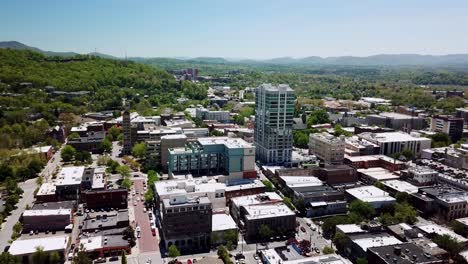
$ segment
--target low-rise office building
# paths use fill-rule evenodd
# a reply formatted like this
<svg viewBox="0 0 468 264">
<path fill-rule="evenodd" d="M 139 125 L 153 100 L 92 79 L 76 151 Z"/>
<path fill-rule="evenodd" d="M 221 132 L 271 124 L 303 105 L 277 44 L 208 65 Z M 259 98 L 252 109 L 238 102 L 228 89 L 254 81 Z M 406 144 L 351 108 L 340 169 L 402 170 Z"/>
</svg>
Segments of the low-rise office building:
<svg viewBox="0 0 468 264">
<path fill-rule="evenodd" d="M 107 235 L 105 236 L 99 235 L 97 236 L 87 237 L 80 239 L 80 248 L 85 252 L 92 258 L 104 257 L 115 256 L 120 256 L 124 250 L 127 254 L 131 254 L 131 248 L 128 241 L 121 236 L 123 235 Z"/>
<path fill-rule="evenodd" d="M 117 228 L 123 228 L 128 227 L 130 223 L 129 218 L 128 210 L 121 210 L 111 213 L 105 213 L 99 214 L 94 217 L 90 218 L 86 218 L 83 222 L 81 230 L 88 232 L 94 232 L 97 230 L 105 230 Z"/>
<path fill-rule="evenodd" d="M 377 182 L 381 182 L 389 180 L 396 180 L 400 178 L 399 176 L 383 168 L 377 167 L 373 168 L 363 169 L 358 169 L 357 171 L 359 176 L 362 181 L 368 184 L 373 184 Z"/>
<path fill-rule="evenodd" d="M 392 246 L 402 244 L 402 241 L 391 235 L 387 233 L 358 233 L 354 234 L 347 234 L 349 242 L 344 251 L 346 256 L 350 259 L 354 261 L 360 258 L 367 259 L 367 255 L 368 249 L 375 247 L 388 246 Z"/>
<path fill-rule="evenodd" d="M 367 253 L 367 259 L 368 263 L 383 264 L 405 263 L 422 264 L 440 264 L 445 263 L 444 260 L 435 257 L 424 251 L 425 250 L 412 243 L 404 243 L 396 245 L 381 246 L 368 248 Z"/>
<path fill-rule="evenodd" d="M 370 203 L 375 209 L 379 209 L 387 205 L 392 205 L 396 203 L 396 200 L 388 193 L 374 186 L 364 186 L 362 187 L 352 188 L 345 191 L 348 196 L 348 200 L 359 200 Z"/>
<path fill-rule="evenodd" d="M 68 139 L 67 144 L 75 148 L 76 150 L 81 151 L 87 151 L 96 154 L 102 153 L 103 151 L 102 144 L 105 138 L 105 132 L 103 131 L 95 132 L 97 131 L 93 131 L 89 132 L 86 132 L 86 136 L 81 136 L 76 138 Z"/>
<path fill-rule="evenodd" d="M 326 164 L 337 165 L 342 164 L 343 162 L 345 150 L 345 144 L 343 140 L 332 135 L 327 133 L 311 133 L 309 137 L 309 153 L 316 155 L 319 159 L 323 160 Z"/>
<path fill-rule="evenodd" d="M 295 213 L 284 204 L 281 197 L 275 193 L 266 193 L 258 195 L 238 197 L 231 199 L 230 211 L 233 218 L 239 226 L 239 228 L 244 230 L 244 237 L 248 240 L 259 240 L 263 238 L 259 236 L 259 229 L 261 225 L 267 225 L 274 235 L 286 235 L 288 236 L 294 233 L 296 224 Z"/>
<path fill-rule="evenodd" d="M 196 111 L 196 118 L 200 119 L 201 120 L 214 120 L 222 123 L 226 123 L 229 122 L 230 118 L 230 112 L 228 111 L 215 111 L 209 110 L 205 108 L 197 108 Z"/>
<path fill-rule="evenodd" d="M 93 190 L 83 191 L 81 197 L 82 201 L 86 204 L 87 208 L 94 209 L 113 208 L 120 209 L 124 209 L 128 207 L 128 203 L 127 199 L 128 195 L 128 190 L 124 188 L 118 189 L 113 189 Z"/>
<path fill-rule="evenodd" d="M 212 219 L 212 230 L 211 241 L 212 245 L 226 244 L 226 237 L 229 232 L 233 232 L 236 236 L 237 238 L 238 233 L 238 229 L 236 224 L 235 222 L 230 215 L 223 213 L 219 213 L 221 214 L 213 214 Z M 216 241 L 212 240 L 216 237 Z"/>
<path fill-rule="evenodd" d="M 419 188 L 405 181 L 397 180 L 386 180 L 388 181 L 383 181 L 382 184 L 387 191 L 393 195 L 397 194 L 398 193 L 407 193 L 409 194 L 418 193 Z"/>
<path fill-rule="evenodd" d="M 364 133 L 357 135 L 361 139 L 369 141 L 380 146 L 380 154 L 390 156 L 398 152 L 402 152 L 403 150 L 408 149 L 414 153 L 416 157 L 420 156 L 422 150 L 430 148 L 431 144 L 431 139 L 427 138 L 421 137 L 414 133 L 411 135 L 406 133 L 400 132 L 391 132 L 387 133 L 380 133 L 376 134 L 372 133 Z"/>
<path fill-rule="evenodd" d="M 162 199 L 162 207 L 160 211 L 160 216 L 163 244 L 167 248 L 174 244 L 180 251 L 197 251 L 209 249 L 211 245 L 212 219 L 212 203 L 207 197 L 189 198 L 183 194 L 181 195 L 174 195 L 167 199 Z"/>
<path fill-rule="evenodd" d="M 366 116 L 366 121 L 368 125 L 372 126 L 376 125 L 377 126 L 381 126 L 398 130 L 402 130 L 410 132 L 412 130 L 417 130 L 425 128 L 425 122 L 424 118 L 420 117 L 391 112 L 385 112 L 377 115 L 370 115 Z"/>
<path fill-rule="evenodd" d="M 51 254 L 49 253 L 57 252 L 63 262 L 64 262 L 66 250 L 68 246 L 70 238 L 67 236 L 61 235 L 63 236 L 56 236 L 39 238 L 27 239 L 20 239 L 13 241 L 8 251 L 12 255 L 16 257 L 20 258 L 21 263 L 28 263 L 35 264 L 32 258 L 32 256 L 36 251 L 38 247 L 41 247 L 44 253 Z"/>
<path fill-rule="evenodd" d="M 379 167 L 386 169 L 390 171 L 395 171 L 402 170 L 406 168 L 406 163 L 388 156 L 382 155 L 368 155 L 364 156 L 345 156 L 344 163 L 357 169 L 363 169 Z"/>
<path fill-rule="evenodd" d="M 462 138 L 464 125 L 464 119 L 460 117 L 456 117 L 445 115 L 436 115 L 431 118 L 430 129 L 431 131 L 443 133 L 448 134 L 452 142 L 456 142 Z"/>
<path fill-rule="evenodd" d="M 73 216 L 71 209 L 44 209 L 36 210 L 25 210 L 22 215 L 23 228 L 23 232 L 36 231 L 41 231 L 39 232 L 48 231 L 56 231 L 63 230 L 72 223 Z"/>
<path fill-rule="evenodd" d="M 85 166 L 74 166 L 70 167 L 63 167 L 57 175 L 55 184 L 56 188 L 56 195 L 62 199 L 69 200 L 77 200 L 81 191 L 81 185 L 83 176 L 85 172 Z"/>
<path fill-rule="evenodd" d="M 436 183 L 437 180 L 438 172 L 427 167 L 423 166 L 413 166 L 409 168 L 408 168 L 407 172 L 408 176 L 408 180 L 415 183 L 415 184 L 422 185 L 426 185 Z"/>
<path fill-rule="evenodd" d="M 195 175 L 214 175 L 221 174 L 228 175 L 232 178 L 253 178 L 256 176 L 255 163 L 255 150 L 254 146 L 241 139 L 224 137 L 211 137 L 207 138 L 200 138 L 193 142 L 188 142 L 184 148 L 173 148 L 169 149 L 169 160 L 168 167 L 169 175 L 188 173 Z"/>
</svg>

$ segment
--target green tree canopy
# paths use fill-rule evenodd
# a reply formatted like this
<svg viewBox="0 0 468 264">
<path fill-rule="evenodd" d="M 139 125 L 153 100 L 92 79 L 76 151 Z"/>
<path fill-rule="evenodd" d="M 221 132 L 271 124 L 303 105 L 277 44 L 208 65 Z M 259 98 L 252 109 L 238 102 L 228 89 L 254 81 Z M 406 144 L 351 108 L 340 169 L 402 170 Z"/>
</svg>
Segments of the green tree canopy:
<svg viewBox="0 0 468 264">
<path fill-rule="evenodd" d="M 63 147 L 61 151 L 61 157 L 64 162 L 66 162 L 70 161 L 74 158 L 76 154 L 76 150 L 71 145 L 67 145 Z"/>
<path fill-rule="evenodd" d="M 176 258 L 176 257 L 180 256 L 180 252 L 176 246 L 175 245 L 171 245 L 168 249 L 168 256 L 172 258 Z"/>
<path fill-rule="evenodd" d="M 142 142 L 134 145 L 132 149 L 132 155 L 136 157 L 137 158 L 141 159 L 145 158 L 147 149 L 146 146 L 147 145 L 143 142 Z"/>
</svg>

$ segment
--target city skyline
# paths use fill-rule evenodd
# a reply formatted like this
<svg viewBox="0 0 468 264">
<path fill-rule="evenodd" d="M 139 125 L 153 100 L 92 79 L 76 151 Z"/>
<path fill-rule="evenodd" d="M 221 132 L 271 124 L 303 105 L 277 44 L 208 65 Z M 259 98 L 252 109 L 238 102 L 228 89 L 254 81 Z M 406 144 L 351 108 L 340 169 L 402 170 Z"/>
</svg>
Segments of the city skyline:
<svg viewBox="0 0 468 264">
<path fill-rule="evenodd" d="M 468 53 L 468 30 L 465 26 L 468 22 L 466 15 L 468 4 L 462 1 L 450 1 L 441 3 L 436 1 L 423 1 L 380 3 L 368 1 L 312 3 L 307 1 L 281 2 L 257 1 L 253 2 L 241 1 L 236 3 L 211 1 L 191 2 L 142 2 L 137 5 L 126 1 L 111 1 L 67 3 L 48 1 L 5 1 L 0 12 L 0 41 L 16 41 L 45 50 L 83 53 L 98 52 L 120 57 L 211 57 L 266 59 L 289 56 L 298 58 L 312 56 L 330 57 L 337 56 L 366 56 L 380 54 L 425 54 L 436 55 Z"/>
</svg>

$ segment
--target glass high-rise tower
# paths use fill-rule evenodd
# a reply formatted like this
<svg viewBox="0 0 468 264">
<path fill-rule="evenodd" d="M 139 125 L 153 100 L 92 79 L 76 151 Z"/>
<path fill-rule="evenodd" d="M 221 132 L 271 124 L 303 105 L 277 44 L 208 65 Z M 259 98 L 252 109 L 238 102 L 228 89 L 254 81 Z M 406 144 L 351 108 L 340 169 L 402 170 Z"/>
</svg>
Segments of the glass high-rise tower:
<svg viewBox="0 0 468 264">
<path fill-rule="evenodd" d="M 293 139 L 292 130 L 295 100 L 296 98 L 294 92 L 288 85 L 282 84 L 275 86 L 268 84 L 263 84 L 256 88 L 255 99 L 255 124 L 254 139 L 256 150 L 256 159 L 264 164 L 277 165 L 289 165 L 291 161 Z"/>
</svg>

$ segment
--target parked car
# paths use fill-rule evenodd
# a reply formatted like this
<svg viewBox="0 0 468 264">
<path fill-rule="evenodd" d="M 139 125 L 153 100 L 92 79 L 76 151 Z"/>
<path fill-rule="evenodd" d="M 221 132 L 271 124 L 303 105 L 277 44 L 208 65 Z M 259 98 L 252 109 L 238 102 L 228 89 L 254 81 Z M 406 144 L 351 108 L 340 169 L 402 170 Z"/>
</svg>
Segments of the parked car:
<svg viewBox="0 0 468 264">
<path fill-rule="evenodd" d="M 101 257 L 99 258 L 95 260 L 94 259 L 94 263 L 106 263 L 106 259 Z"/>
<path fill-rule="evenodd" d="M 306 230 L 302 225 L 300 229 L 302 232 L 306 232 Z"/>
<path fill-rule="evenodd" d="M 113 256 L 109 258 L 109 261 L 118 261 L 119 259 L 119 257 L 117 256 Z"/>
</svg>

